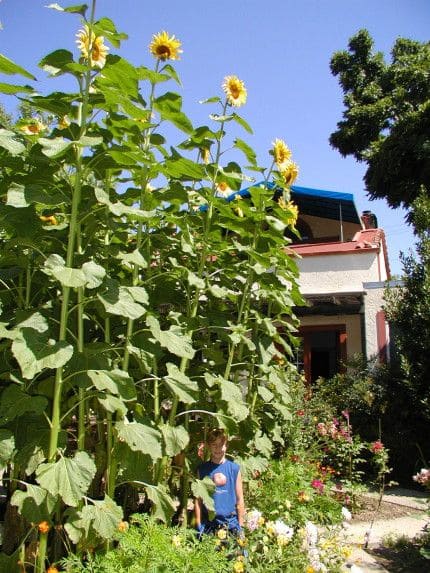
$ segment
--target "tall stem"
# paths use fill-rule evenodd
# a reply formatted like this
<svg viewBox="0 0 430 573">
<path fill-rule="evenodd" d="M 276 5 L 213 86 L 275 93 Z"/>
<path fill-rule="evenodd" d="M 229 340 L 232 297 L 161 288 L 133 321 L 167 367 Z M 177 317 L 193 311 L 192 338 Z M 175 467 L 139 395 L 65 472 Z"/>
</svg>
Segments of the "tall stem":
<svg viewBox="0 0 430 573">
<path fill-rule="evenodd" d="M 81 199 L 82 183 L 82 151 L 79 146 L 75 146 L 75 167 L 74 184 L 72 190 L 72 202 L 70 218 L 66 259 L 66 267 L 73 267 L 75 248 L 77 237 L 77 231 L 79 227 L 79 208 Z M 63 382 L 63 367 L 56 368 L 53 398 L 52 414 L 49 449 L 49 460 L 54 461 L 57 452 L 58 444 L 58 439 L 61 428 L 61 405 Z M 89 60 L 87 72 L 86 71 L 82 102 L 79 107 L 79 116 L 78 120 L 80 127 L 79 137 L 83 136 L 86 130 L 86 126 L 88 111 L 89 90 L 91 82 L 91 64 Z M 62 299 L 60 315 L 59 340 L 66 341 L 69 312 L 70 287 L 62 285 Z M 91 20 L 91 24 L 94 19 L 94 14 L 96 1 L 92 0 Z"/>
</svg>

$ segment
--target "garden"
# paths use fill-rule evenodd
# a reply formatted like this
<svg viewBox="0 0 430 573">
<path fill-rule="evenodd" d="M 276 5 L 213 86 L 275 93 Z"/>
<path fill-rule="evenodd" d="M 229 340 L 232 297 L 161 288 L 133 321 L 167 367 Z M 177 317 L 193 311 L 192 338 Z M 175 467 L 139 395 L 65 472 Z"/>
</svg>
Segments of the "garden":
<svg viewBox="0 0 430 573">
<path fill-rule="evenodd" d="M 1 251 L 0 256 L 0 471 L 2 475 L 3 521 L 0 570 L 12 573 L 187 571 L 340 572 L 350 553 L 343 526 L 357 508 L 365 477 L 381 490 L 390 472 L 387 452 L 377 428 L 363 439 L 356 431 L 346 404 L 329 403 L 316 392 L 313 398 L 293 363 L 298 322 L 292 308 L 305 304 L 299 292 L 297 264 L 286 246 L 285 230 L 296 234 L 297 209 L 288 193 L 299 172 L 287 143 L 275 133 L 265 166 L 261 166 L 246 138 L 253 130 L 243 115 L 248 91 L 242 79 L 228 74 L 201 103 L 208 108 L 208 125 L 195 126 L 182 110 L 181 83 L 173 63 L 182 56 L 181 41 L 164 30 L 153 35 L 143 64 L 136 66 L 119 55 L 128 35 L 117 30 L 113 21 L 97 15 L 94 0 L 90 6 L 48 7 L 76 20 L 77 38 L 65 38 L 66 47 L 46 55 L 38 64 L 53 80 L 69 77 L 71 89 L 42 95 L 30 84 L 37 79 L 17 63 L 0 54 L 0 73 L 21 77 L 21 83 L 0 83 L 0 91 L 22 101 L 19 121 L 0 128 Z M 241 465 L 247 510 L 243 537 L 232 538 L 223 531 L 199 539 L 194 528 L 192 501 L 197 496 L 212 510 L 212 483 L 195 475 L 209 430 L 222 427 L 230 437 L 228 455 Z"/>
</svg>

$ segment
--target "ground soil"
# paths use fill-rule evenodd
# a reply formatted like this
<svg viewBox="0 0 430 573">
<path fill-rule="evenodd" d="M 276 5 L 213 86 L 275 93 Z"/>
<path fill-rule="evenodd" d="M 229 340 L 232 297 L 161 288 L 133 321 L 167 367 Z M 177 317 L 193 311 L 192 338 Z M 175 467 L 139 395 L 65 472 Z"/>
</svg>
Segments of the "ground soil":
<svg viewBox="0 0 430 573">
<path fill-rule="evenodd" d="M 377 562 L 381 564 L 385 569 L 391 573 L 421 573 L 430 572 L 430 561 L 423 558 L 420 552 L 421 545 L 414 540 L 406 539 L 398 539 L 391 542 L 386 541 L 376 547 L 365 549 L 369 554 L 373 555 Z M 421 511 L 394 503 L 387 502 L 383 502 L 379 505 L 377 499 L 369 498 L 361 499 L 360 508 L 353 516 L 353 521 L 358 522 L 369 522 L 388 519 L 394 519 L 410 515 L 423 513 Z"/>
<path fill-rule="evenodd" d="M 389 502 L 383 501 L 378 506 L 378 500 L 373 498 L 362 498 L 359 503 L 359 508 L 353 515 L 353 522 L 370 522 L 373 520 L 378 521 L 388 519 L 393 519 L 406 516 L 408 515 L 420 513 L 420 511 L 412 508 Z"/>
</svg>

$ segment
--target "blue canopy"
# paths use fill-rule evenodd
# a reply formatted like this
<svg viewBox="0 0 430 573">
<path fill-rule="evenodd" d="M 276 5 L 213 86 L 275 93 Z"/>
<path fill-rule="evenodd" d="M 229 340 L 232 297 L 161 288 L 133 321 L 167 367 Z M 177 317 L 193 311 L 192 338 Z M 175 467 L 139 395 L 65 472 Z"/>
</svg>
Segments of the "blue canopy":
<svg viewBox="0 0 430 573">
<path fill-rule="evenodd" d="M 352 194 L 297 186 L 291 186 L 291 198 L 299 209 L 299 213 L 336 220 L 342 219 L 343 221 L 360 224 L 360 219 L 354 203 L 354 199 Z M 251 197 L 249 187 L 235 192 L 226 197 L 226 201 L 230 202 L 238 195 L 245 198 Z M 265 184 L 274 190 L 274 198 L 276 198 L 282 191 L 272 183 Z M 265 183 L 261 182 L 253 186 L 263 185 Z"/>
</svg>

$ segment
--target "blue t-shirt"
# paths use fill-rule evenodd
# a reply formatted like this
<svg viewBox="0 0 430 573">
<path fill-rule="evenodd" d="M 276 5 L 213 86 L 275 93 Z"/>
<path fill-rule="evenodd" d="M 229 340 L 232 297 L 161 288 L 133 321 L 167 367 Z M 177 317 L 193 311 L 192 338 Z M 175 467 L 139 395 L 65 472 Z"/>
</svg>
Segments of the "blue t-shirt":
<svg viewBox="0 0 430 573">
<path fill-rule="evenodd" d="M 227 517 L 236 514 L 236 505 L 237 501 L 236 494 L 236 484 L 237 478 L 240 468 L 238 464 L 229 460 L 225 460 L 222 464 L 218 464 L 208 461 L 200 465 L 198 469 L 198 475 L 201 480 L 208 475 L 215 484 L 215 491 L 213 496 L 216 516 L 223 517 Z"/>
</svg>

